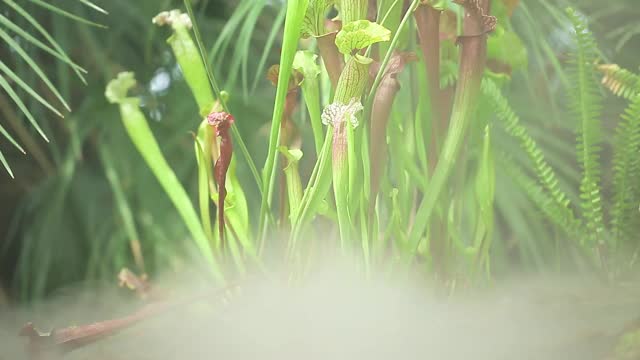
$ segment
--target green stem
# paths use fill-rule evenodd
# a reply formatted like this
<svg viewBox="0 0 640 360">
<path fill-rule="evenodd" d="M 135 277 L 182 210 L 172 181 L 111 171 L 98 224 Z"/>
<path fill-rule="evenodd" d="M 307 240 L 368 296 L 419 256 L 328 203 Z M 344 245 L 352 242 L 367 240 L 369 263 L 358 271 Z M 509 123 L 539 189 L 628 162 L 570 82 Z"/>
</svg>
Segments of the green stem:
<svg viewBox="0 0 640 360">
<path fill-rule="evenodd" d="M 195 241 L 202 254 L 211 265 L 217 280 L 224 281 L 224 277 L 218 264 L 213 255 L 213 251 L 188 194 L 178 179 L 175 173 L 166 160 L 148 124 L 147 120 L 139 107 L 139 99 L 126 97 L 127 91 L 136 83 L 132 73 L 120 73 L 117 79 L 111 81 L 107 87 L 106 95 L 110 102 L 119 104 L 123 124 L 131 140 L 149 167 L 176 208 L 179 214 Z"/>
<path fill-rule="evenodd" d="M 280 71 L 278 77 L 278 82 L 274 104 L 274 110 L 272 118 L 267 157 L 263 170 L 262 185 L 263 193 L 260 210 L 259 237 L 261 244 L 264 242 L 268 229 L 267 217 L 270 212 L 271 201 L 276 180 L 277 166 L 276 168 L 277 150 L 280 139 L 280 125 L 282 118 L 292 67 L 300 32 L 308 4 L 308 0 L 290 0 L 288 2 L 284 30 L 284 35 L 280 60 Z"/>
</svg>

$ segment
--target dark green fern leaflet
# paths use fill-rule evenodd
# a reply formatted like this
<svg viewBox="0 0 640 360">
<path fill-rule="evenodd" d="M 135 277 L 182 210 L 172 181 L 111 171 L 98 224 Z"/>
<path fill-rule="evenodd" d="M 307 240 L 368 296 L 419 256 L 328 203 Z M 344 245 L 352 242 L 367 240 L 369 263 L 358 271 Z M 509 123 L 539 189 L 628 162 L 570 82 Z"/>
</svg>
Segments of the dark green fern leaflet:
<svg viewBox="0 0 640 360">
<path fill-rule="evenodd" d="M 542 186 L 529 178 L 529 182 L 518 182 L 522 185 L 533 182 L 538 189 L 525 189 L 529 195 L 539 192 L 543 193 L 536 197 L 544 196 L 546 201 L 535 201 L 540 205 L 544 205 L 544 212 L 553 214 L 553 218 L 561 223 L 559 224 L 572 235 L 576 233 L 580 224 L 570 206 L 570 201 L 565 192 L 560 188 L 555 171 L 548 164 L 543 153 L 515 113 L 495 82 L 489 78 L 485 78 L 482 83 L 482 92 L 485 99 L 491 106 L 500 124 L 508 134 L 516 139 L 529 158 L 539 182 Z"/>
<path fill-rule="evenodd" d="M 537 206 L 547 219 L 559 227 L 572 237 L 579 237 L 579 223 L 575 218 L 570 210 L 562 206 L 537 182 L 529 176 L 509 158 L 506 154 L 502 153 L 500 159 L 501 168 L 505 171 L 526 194 L 529 199 Z"/>
</svg>

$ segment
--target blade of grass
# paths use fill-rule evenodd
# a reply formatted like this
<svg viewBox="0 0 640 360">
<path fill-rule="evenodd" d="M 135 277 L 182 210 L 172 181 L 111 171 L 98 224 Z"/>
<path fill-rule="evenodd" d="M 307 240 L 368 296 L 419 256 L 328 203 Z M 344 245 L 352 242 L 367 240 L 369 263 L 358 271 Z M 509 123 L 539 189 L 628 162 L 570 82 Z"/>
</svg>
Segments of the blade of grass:
<svg viewBox="0 0 640 360">
<path fill-rule="evenodd" d="M 255 92 L 258 84 L 259 80 L 264 79 L 263 75 L 267 60 L 272 48 L 273 48 L 273 44 L 284 21 L 286 13 L 286 7 L 282 7 L 275 20 L 273 26 L 265 44 L 264 49 L 262 54 L 252 86 L 251 93 Z"/>
<path fill-rule="evenodd" d="M 44 139 L 48 142 L 49 140 L 31 113 L 15 91 L 11 87 L 7 80 L 0 74 L 0 86 L 4 89 L 14 102 L 24 114 L 41 136 Z"/>
<path fill-rule="evenodd" d="M 53 174 L 55 167 L 47 157 L 46 153 L 39 144 L 39 143 L 30 129 L 25 125 L 23 120 L 16 111 L 13 105 L 3 93 L 0 93 L 0 113 L 12 129 L 17 138 L 24 147 L 27 153 L 36 160 L 36 161 L 45 174 Z"/>
<path fill-rule="evenodd" d="M 0 134 L 1 134 L 16 148 L 21 152 L 24 154 L 26 154 L 25 150 L 19 145 L 11 135 L 11 134 L 7 132 L 5 128 L 0 124 Z"/>
<path fill-rule="evenodd" d="M 42 27 L 38 21 L 34 18 L 25 10 L 17 4 L 12 0 L 4 0 L 4 2 L 12 8 L 19 14 L 23 17 L 45 38 L 57 52 L 70 62 L 71 62 L 71 59 L 63 49 L 51 35 Z M 74 68 L 74 71 L 79 78 L 83 84 L 87 85 L 86 80 L 82 74 L 78 69 Z"/>
<path fill-rule="evenodd" d="M 236 71 L 232 67 L 231 75 L 231 79 L 235 80 L 235 75 L 240 67 L 241 71 L 242 88 L 245 101 L 247 101 L 249 96 L 248 93 L 248 59 L 250 55 L 252 34 L 254 33 L 255 28 L 258 18 L 266 5 L 265 0 L 254 0 L 255 3 L 252 11 L 247 18 L 238 39 L 238 46 L 235 51 L 239 53 L 237 58 L 234 51 L 234 59 L 241 59 L 241 61 L 236 61 L 234 65 Z"/>
<path fill-rule="evenodd" d="M 100 146 L 98 148 L 102 163 L 116 203 L 119 214 L 123 223 L 125 232 L 129 240 L 131 251 L 139 270 L 144 273 L 145 269 L 144 260 L 141 253 L 140 237 L 135 225 L 135 221 L 119 177 L 110 154 L 104 142 L 100 142 Z"/>
<path fill-rule="evenodd" d="M 218 35 L 217 40 L 209 53 L 208 58 L 209 62 L 214 63 L 216 67 L 220 67 L 222 59 L 224 58 L 223 54 L 225 53 L 229 43 L 241 21 L 247 16 L 247 12 L 250 11 L 253 0 L 243 0 L 235 9 L 232 15 L 226 23 L 220 34 Z M 217 55 L 221 58 L 216 59 Z"/>
<path fill-rule="evenodd" d="M 287 5 L 287 12 L 285 21 L 283 42 L 280 60 L 280 68 L 270 132 L 268 152 L 263 171 L 263 193 L 260 210 L 259 235 L 259 239 L 262 243 L 266 235 L 268 226 L 266 220 L 268 215 L 276 179 L 277 167 L 276 168 L 277 150 L 279 145 L 280 135 L 280 128 L 289 81 L 292 71 L 292 66 L 296 51 L 297 44 L 300 37 L 300 32 L 308 4 L 308 0 L 290 0 Z"/>
<path fill-rule="evenodd" d="M 87 6 L 93 9 L 106 15 L 110 14 L 107 11 L 93 3 L 87 0 L 78 0 L 78 1 Z"/>
<path fill-rule="evenodd" d="M 0 153 L 0 161 L 5 169 L 12 179 L 15 179 L 15 177 L 12 171 L 3 154 L 1 150 Z"/>
<path fill-rule="evenodd" d="M 62 118 L 64 117 L 61 113 L 48 102 L 37 93 L 16 74 L 5 64 L 0 60 L 0 71 L 5 73 L 8 78 L 13 81 L 21 87 L 31 96 L 58 116 Z"/>
<path fill-rule="evenodd" d="M 2 24 L 23 38 L 37 47 L 57 58 L 61 61 L 67 64 L 73 68 L 78 70 L 84 73 L 87 73 L 87 71 L 61 54 L 34 37 L 27 32 L 23 30 L 17 25 L 7 18 L 0 13 L 0 24 Z"/>
<path fill-rule="evenodd" d="M 106 28 L 108 26 L 94 22 L 81 17 L 66 11 L 60 8 L 42 1 L 40 0 L 28 0 L 35 4 L 53 12 L 60 15 L 71 19 L 84 24 L 93 26 L 101 28 Z"/>
</svg>

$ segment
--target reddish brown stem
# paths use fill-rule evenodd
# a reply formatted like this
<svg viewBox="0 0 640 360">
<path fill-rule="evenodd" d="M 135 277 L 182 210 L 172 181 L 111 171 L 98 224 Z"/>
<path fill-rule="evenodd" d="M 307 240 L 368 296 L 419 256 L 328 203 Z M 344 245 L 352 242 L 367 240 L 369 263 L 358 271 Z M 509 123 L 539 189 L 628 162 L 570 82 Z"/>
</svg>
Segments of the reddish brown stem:
<svg viewBox="0 0 640 360">
<path fill-rule="evenodd" d="M 371 186 L 369 215 L 371 216 L 375 207 L 376 197 L 378 193 L 381 174 L 386 166 L 387 160 L 387 150 L 385 138 L 390 115 L 395 97 L 400 88 L 400 84 L 397 78 L 397 74 L 401 72 L 407 63 L 418 59 L 414 53 L 395 53 L 391 59 L 383 76 L 379 86 L 376 92 L 371 112 L 370 131 L 370 153 L 371 165 L 370 170 L 371 182 Z M 379 62 L 370 68 L 370 74 L 373 78 L 379 70 Z"/>
<path fill-rule="evenodd" d="M 440 20 L 441 12 L 428 5 L 419 5 L 414 14 L 418 30 L 418 35 L 425 62 L 427 75 L 429 93 L 431 101 L 431 135 L 429 143 L 428 153 L 429 173 L 433 173 L 439 154 L 439 143 L 447 126 L 447 121 L 442 114 L 448 113 L 444 110 L 440 85 Z"/>
<path fill-rule="evenodd" d="M 328 73 L 333 88 L 335 91 L 343 66 L 343 58 L 336 47 L 335 42 L 337 32 L 333 32 L 317 38 L 318 48 Z"/>
<path fill-rule="evenodd" d="M 210 298 L 214 295 L 218 295 L 236 287 L 232 285 L 221 289 L 215 289 L 213 294 L 210 290 L 176 303 L 163 302 L 159 303 L 153 303 L 146 305 L 139 310 L 130 315 L 119 318 L 84 325 L 55 329 L 47 333 L 43 333 L 37 330 L 33 323 L 29 322 L 20 330 L 19 335 L 29 337 L 27 348 L 31 360 L 44 359 L 51 359 L 90 344 L 104 339 L 130 327 L 150 317 L 164 313 L 173 309 L 179 309 L 196 301 Z"/>
</svg>

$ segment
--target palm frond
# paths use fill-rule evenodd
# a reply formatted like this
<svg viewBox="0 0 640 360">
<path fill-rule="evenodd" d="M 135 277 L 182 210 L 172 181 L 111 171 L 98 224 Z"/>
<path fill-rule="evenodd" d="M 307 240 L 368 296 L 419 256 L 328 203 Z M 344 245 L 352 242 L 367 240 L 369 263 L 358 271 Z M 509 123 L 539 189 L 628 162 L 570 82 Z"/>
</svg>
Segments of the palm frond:
<svg viewBox="0 0 640 360">
<path fill-rule="evenodd" d="M 0 37 L 0 41 L 6 44 L 11 51 L 16 54 L 15 59 L 16 64 L 26 63 L 53 95 L 67 111 L 71 111 L 70 107 L 60 92 L 43 69 L 44 64 L 39 64 L 14 37 L 9 34 L 6 30 L 13 32 L 30 44 L 54 57 L 61 62 L 71 67 L 83 83 L 87 84 L 82 74 L 88 72 L 73 61 L 43 26 L 24 8 L 12 0 L 2 0 L 5 4 L 34 28 L 49 44 L 39 39 L 29 31 L 11 20 L 11 16 L 4 16 L 8 13 L 0 14 Z M 15 105 L 22 113 L 44 140 L 49 140 L 27 104 L 18 95 L 12 85 L 16 84 L 32 98 L 57 115 L 62 117 L 62 113 L 48 100 L 42 96 L 10 67 L 6 62 L 0 60 L 0 85 L 13 101 Z M 54 13 L 72 19 L 81 23 L 100 27 L 104 26 L 63 10 L 58 7 L 39 0 L 29 0 L 34 4 Z M 106 13 L 106 11 L 88 0 L 77 0 L 81 3 L 99 12 Z M 2 128 L 1 135 L 19 149 L 23 151 L 19 144 Z M 3 155 L 1 161 L 4 167 L 13 178 L 13 174 L 6 159 Z"/>
<path fill-rule="evenodd" d="M 108 28 L 105 25 L 91 21 L 82 17 L 69 12 L 58 7 L 50 4 L 41 0 L 28 0 L 39 6 L 55 13 L 73 20 L 86 25 L 94 26 L 102 28 Z"/>
</svg>

